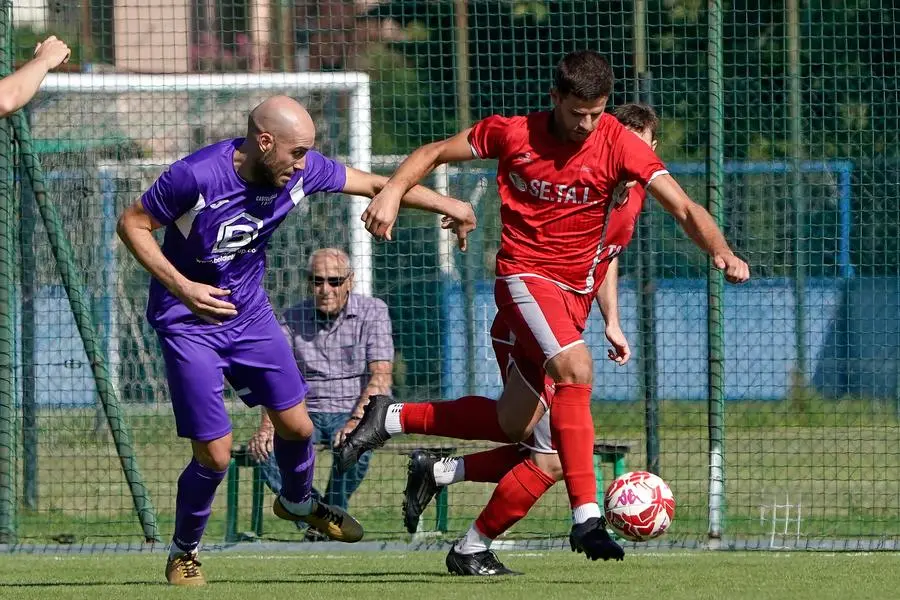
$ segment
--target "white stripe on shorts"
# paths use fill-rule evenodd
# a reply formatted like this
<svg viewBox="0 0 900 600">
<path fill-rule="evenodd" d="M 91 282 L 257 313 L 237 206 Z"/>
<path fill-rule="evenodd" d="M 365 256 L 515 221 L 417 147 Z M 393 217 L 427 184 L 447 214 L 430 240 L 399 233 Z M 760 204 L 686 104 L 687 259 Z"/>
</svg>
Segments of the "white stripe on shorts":
<svg viewBox="0 0 900 600">
<path fill-rule="evenodd" d="M 510 278 L 504 280 L 509 290 L 511 297 L 521 313 L 527 325 L 537 341 L 547 361 L 559 353 L 562 349 L 538 304 L 529 291 L 525 283 L 519 278 Z"/>
</svg>

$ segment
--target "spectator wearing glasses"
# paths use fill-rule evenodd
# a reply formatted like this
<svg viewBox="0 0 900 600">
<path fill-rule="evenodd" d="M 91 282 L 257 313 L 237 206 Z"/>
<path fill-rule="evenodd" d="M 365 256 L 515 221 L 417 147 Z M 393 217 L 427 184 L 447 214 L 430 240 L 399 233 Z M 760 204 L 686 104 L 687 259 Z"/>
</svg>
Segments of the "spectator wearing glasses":
<svg viewBox="0 0 900 600">
<path fill-rule="evenodd" d="M 284 313 L 282 327 L 291 345 L 299 368 L 309 386 L 307 409 L 315 429 L 314 441 L 335 448 L 342 442 L 344 435 L 355 427 L 370 396 L 391 394 L 393 357 L 392 327 L 387 306 L 381 299 L 353 294 L 353 275 L 347 253 L 335 248 L 323 248 L 312 252 L 307 270 L 310 297 Z M 260 427 L 248 442 L 249 453 L 263 466 L 262 473 L 268 486 L 277 494 L 281 486 L 281 476 L 274 459 L 273 446 L 274 428 L 263 410 Z M 313 493 L 329 504 L 346 508 L 350 497 L 359 486 L 368 469 L 370 452 L 352 468 L 340 475 L 333 466 L 324 495 L 314 489 Z M 306 538 L 312 540 L 319 539 L 316 531 L 308 528 Z"/>
</svg>

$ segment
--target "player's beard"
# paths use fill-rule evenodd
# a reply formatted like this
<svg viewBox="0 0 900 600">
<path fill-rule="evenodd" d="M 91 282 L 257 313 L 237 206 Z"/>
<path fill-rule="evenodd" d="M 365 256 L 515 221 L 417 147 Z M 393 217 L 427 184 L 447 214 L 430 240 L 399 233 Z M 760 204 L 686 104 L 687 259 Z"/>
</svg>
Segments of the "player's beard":
<svg viewBox="0 0 900 600">
<path fill-rule="evenodd" d="M 254 179 L 272 186 L 278 187 L 278 174 L 275 163 L 276 162 L 275 149 L 273 148 L 267 151 L 264 151 L 259 161 L 254 166 Z"/>
</svg>

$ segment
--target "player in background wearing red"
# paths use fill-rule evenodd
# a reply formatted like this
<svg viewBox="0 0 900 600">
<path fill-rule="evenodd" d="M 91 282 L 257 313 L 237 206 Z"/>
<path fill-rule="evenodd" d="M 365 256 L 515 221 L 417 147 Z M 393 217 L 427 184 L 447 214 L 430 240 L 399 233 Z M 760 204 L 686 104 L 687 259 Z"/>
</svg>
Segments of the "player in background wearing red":
<svg viewBox="0 0 900 600">
<path fill-rule="evenodd" d="M 604 259 L 617 250 L 606 246 L 608 216 L 628 181 L 636 181 L 662 204 L 732 283 L 749 280 L 749 267 L 732 252 L 710 214 L 687 196 L 652 150 L 604 109 L 613 88 L 613 74 L 607 62 L 594 51 L 576 51 L 564 57 L 557 67 L 551 92 L 554 110 L 513 117 L 491 116 L 453 137 L 418 148 L 401 165 L 362 216 L 370 233 L 389 239 L 402 195 L 439 164 L 482 158 L 498 160 L 497 180 L 501 201 L 501 243 L 496 260 L 495 298 L 499 316 L 517 339 L 511 357 L 515 364 L 499 400 L 469 395 L 451 402 L 399 403 L 383 397 L 372 398 L 358 427 L 347 436 L 339 452 L 342 467 L 352 464 L 363 452 L 380 446 L 396 433 L 418 433 L 466 439 L 515 442 L 525 440 L 543 414 L 536 392 L 551 384 L 554 390 L 550 419 L 551 439 L 559 454 L 574 522 L 569 538 L 571 547 L 591 559 L 622 559 L 625 551 L 609 537 L 597 498 L 592 460 L 594 429 L 590 410 L 593 370 L 591 355 L 581 336 L 596 290 L 609 263 Z"/>
<path fill-rule="evenodd" d="M 404 523 L 409 533 L 415 533 L 422 513 L 442 487 L 465 481 L 498 483 L 491 498 L 463 537 L 452 546 L 445 561 L 450 573 L 465 576 L 489 576 L 517 574 L 502 564 L 491 549 L 492 542 L 524 517 L 544 494 L 558 481 L 562 480 L 562 469 L 558 455 L 551 442 L 549 408 L 553 389 L 548 385 L 539 399 L 544 412 L 529 439 L 519 444 L 511 444 L 459 457 L 440 458 L 424 450 L 417 450 L 411 455 L 403 505 Z M 596 300 L 605 323 L 604 333 L 609 343 L 608 358 L 620 366 L 627 364 L 631 356 L 631 350 L 620 324 L 618 305 L 618 253 L 609 260 L 609 267 L 596 293 Z M 617 250 L 604 253 L 605 257 L 625 250 L 630 243 L 646 196 L 644 189 L 629 182 L 624 188 L 628 193 L 619 197 L 608 218 L 606 245 Z M 613 111 L 615 118 L 654 150 L 657 144 L 656 131 L 660 120 L 649 105 L 632 103 L 619 106 Z M 516 340 L 502 319 L 496 318 L 491 329 L 492 345 L 504 383 L 514 364 L 511 358 Z"/>
</svg>

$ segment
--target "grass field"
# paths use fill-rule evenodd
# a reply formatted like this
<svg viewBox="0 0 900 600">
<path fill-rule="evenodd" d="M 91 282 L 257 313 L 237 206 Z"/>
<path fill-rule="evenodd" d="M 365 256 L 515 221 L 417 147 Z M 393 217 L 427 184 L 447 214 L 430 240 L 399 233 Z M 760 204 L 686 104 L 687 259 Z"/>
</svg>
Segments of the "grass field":
<svg viewBox="0 0 900 600">
<path fill-rule="evenodd" d="M 591 563 L 569 552 L 554 551 L 541 553 L 502 553 L 501 557 L 509 567 L 527 573 L 521 577 L 487 578 L 460 578 L 447 575 L 442 552 L 391 553 L 308 553 L 263 555 L 222 553 L 206 553 L 203 566 L 210 584 L 206 588 L 190 590 L 168 587 L 163 580 L 164 554 L 73 556 L 4 556 L 0 565 L 0 599 L 41 599 L 139 600 L 146 598 L 214 598 L 218 600 L 329 598 L 380 598 L 399 600 L 492 598 L 563 600 L 586 598 L 684 600 L 762 600 L 895 599 L 900 581 L 900 554 L 757 553 L 650 553 L 629 555 L 623 563 Z"/>
<path fill-rule="evenodd" d="M 802 503 L 802 539 L 879 539 L 900 537 L 900 426 L 892 407 L 861 401 L 832 402 L 808 401 L 802 404 L 787 402 L 729 403 L 726 424 L 726 530 L 730 536 L 767 536 L 771 523 L 760 521 L 760 505 L 786 501 Z M 77 542 L 139 541 L 140 530 L 109 432 L 92 433 L 96 415 L 89 411 L 43 412 L 39 418 L 39 497 L 36 509 L 19 508 L 19 540 L 47 542 L 62 534 L 74 536 Z M 661 473 L 672 487 L 678 504 L 670 539 L 704 537 L 707 528 L 708 448 L 704 403 L 664 402 L 660 412 Z M 188 457 L 188 444 L 176 438 L 168 406 L 155 411 L 130 412 L 128 419 L 139 464 L 159 516 L 160 530 L 165 540 L 171 533 L 176 480 Z M 407 461 L 396 446 L 375 453 L 367 479 L 352 500 L 351 510 L 365 525 L 368 539 L 404 539 L 400 510 Z M 636 403 L 594 404 L 597 434 L 607 440 L 630 442 L 629 468 L 644 468 L 643 406 Z M 569 514 L 563 485 L 558 485 L 539 502 L 534 511 L 511 532 L 512 536 L 559 536 L 569 529 Z M 491 485 L 465 483 L 450 489 L 450 535 L 460 534 L 476 516 L 491 492 Z M 225 492 L 224 483 L 217 498 L 206 540 L 220 542 L 224 534 Z M 247 439 L 258 421 L 257 413 L 239 408 L 233 412 L 236 443 Z M 291 525 L 266 516 L 265 536 L 276 539 L 297 539 L 297 532 Z M 249 529 L 250 472 L 244 469 L 242 484 L 240 529 Z M 324 487 L 331 454 L 322 451 L 317 466 L 316 485 Z M 405 438 L 404 447 L 417 444 L 447 445 L 459 442 L 438 438 Z M 459 454 L 479 448 L 475 444 L 458 445 Z M 433 508 L 423 518 L 433 522 Z"/>
</svg>

